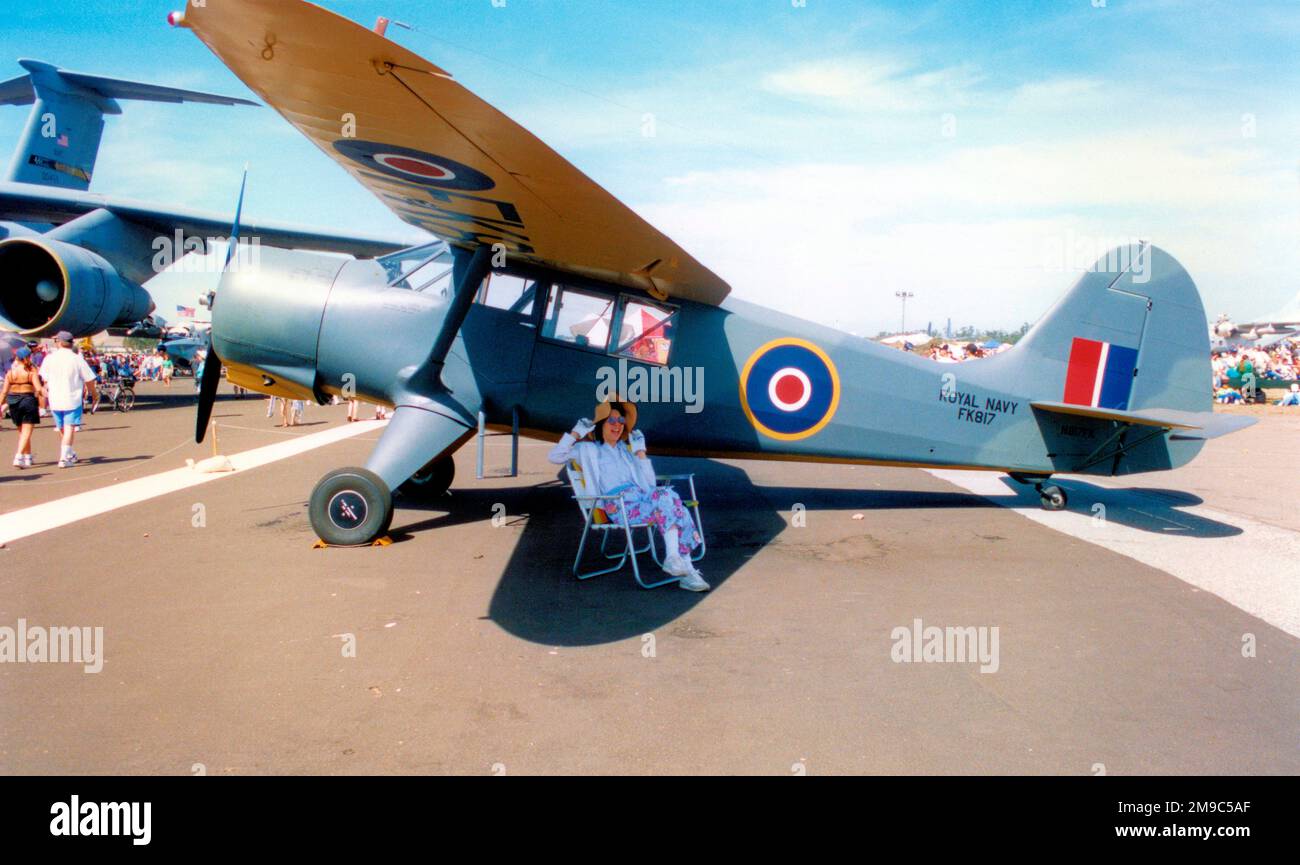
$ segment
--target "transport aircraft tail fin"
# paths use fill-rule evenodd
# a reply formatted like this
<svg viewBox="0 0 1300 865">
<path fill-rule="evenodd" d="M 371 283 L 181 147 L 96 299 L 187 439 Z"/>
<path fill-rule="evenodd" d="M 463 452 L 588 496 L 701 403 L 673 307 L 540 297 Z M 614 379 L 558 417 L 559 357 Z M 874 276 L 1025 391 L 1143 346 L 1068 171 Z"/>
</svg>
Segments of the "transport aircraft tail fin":
<svg viewBox="0 0 1300 865">
<path fill-rule="evenodd" d="M 89 190 L 103 134 L 105 115 L 122 114 L 118 99 L 170 103 L 188 102 L 227 105 L 257 105 L 248 100 L 66 71 L 49 64 L 33 60 L 19 60 L 27 74 L 0 84 L 0 105 L 34 105 L 29 120 L 14 155 L 6 180 L 80 191 Z"/>
</svg>

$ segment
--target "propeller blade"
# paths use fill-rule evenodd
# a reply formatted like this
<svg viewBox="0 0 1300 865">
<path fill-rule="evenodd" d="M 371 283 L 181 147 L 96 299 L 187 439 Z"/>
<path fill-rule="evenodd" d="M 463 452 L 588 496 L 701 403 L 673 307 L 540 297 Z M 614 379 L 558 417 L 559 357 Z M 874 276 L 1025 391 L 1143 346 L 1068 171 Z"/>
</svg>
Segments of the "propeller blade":
<svg viewBox="0 0 1300 865">
<path fill-rule="evenodd" d="M 202 444 L 205 438 L 208 425 L 211 419 L 217 393 L 221 379 L 222 362 L 217 355 L 210 342 L 204 365 L 200 386 L 196 426 L 196 443 Z"/>
<path fill-rule="evenodd" d="M 223 268 L 223 273 L 229 269 L 230 264 L 238 250 L 243 205 L 245 196 L 248 174 L 248 168 L 246 164 L 244 171 L 235 217 L 229 241 L 226 259 Z"/>
<path fill-rule="evenodd" d="M 209 332 L 209 342 L 205 358 L 203 373 L 200 384 L 196 423 L 196 443 L 203 444 L 214 406 L 221 379 L 222 362 L 215 350 L 215 321 L 214 330 Z M 228 270 L 238 250 L 243 205 L 247 186 L 248 170 L 247 164 L 245 167 L 234 220 L 231 231 L 227 253 L 222 272 L 223 277 Z M 213 309 L 215 303 L 209 302 L 209 310 Z"/>
</svg>

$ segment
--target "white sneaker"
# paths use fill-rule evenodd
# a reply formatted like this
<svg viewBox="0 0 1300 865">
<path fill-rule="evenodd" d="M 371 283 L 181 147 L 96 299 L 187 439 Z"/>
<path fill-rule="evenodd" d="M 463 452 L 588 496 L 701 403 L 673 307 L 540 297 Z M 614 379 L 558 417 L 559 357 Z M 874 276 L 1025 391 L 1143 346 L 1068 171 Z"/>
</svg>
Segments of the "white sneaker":
<svg viewBox="0 0 1300 865">
<path fill-rule="evenodd" d="M 13 464 L 13 467 L 17 468 L 22 469 L 27 467 L 25 461 L 21 455 L 15 457 Z"/>
<path fill-rule="evenodd" d="M 33 468 L 33 459 L 32 455 L 28 454 L 22 456 L 23 466 L 25 468 Z"/>
<path fill-rule="evenodd" d="M 663 570 L 671 576 L 678 577 L 684 577 L 692 573 L 692 568 L 679 554 L 674 554 L 666 557 L 663 566 Z"/>
<path fill-rule="evenodd" d="M 705 592 L 710 591 L 711 587 L 702 577 L 701 573 L 693 569 L 690 573 L 682 578 L 679 582 L 679 587 L 685 590 L 695 592 Z"/>
</svg>

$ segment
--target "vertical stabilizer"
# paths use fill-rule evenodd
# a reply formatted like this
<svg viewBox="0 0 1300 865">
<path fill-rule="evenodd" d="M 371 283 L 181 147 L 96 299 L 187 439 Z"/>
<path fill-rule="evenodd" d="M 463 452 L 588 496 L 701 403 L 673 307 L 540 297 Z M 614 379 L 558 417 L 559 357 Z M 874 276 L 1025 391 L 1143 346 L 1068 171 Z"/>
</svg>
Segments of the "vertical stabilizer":
<svg viewBox="0 0 1300 865">
<path fill-rule="evenodd" d="M 104 116 L 123 113 L 117 99 L 173 103 L 194 102 L 226 105 L 257 104 L 246 100 L 72 72 L 36 60 L 19 60 L 28 74 L 0 84 L 0 105 L 32 105 L 33 109 L 15 153 L 6 180 L 81 191 L 89 190 L 104 130 Z"/>
</svg>

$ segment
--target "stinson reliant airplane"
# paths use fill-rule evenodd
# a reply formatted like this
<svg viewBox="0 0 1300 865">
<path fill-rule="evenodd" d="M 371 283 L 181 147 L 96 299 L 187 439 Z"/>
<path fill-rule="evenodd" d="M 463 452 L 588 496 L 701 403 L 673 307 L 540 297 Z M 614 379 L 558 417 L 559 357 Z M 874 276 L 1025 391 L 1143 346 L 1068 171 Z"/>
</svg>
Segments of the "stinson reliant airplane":
<svg viewBox="0 0 1300 865">
<path fill-rule="evenodd" d="M 326 474 L 311 495 L 311 524 L 327 544 L 358 545 L 377 539 L 390 528 L 395 490 L 415 495 L 445 492 L 453 477 L 452 454 L 485 425 L 553 441 L 593 404 L 594 387 L 612 367 L 704 371 L 698 414 L 664 401 L 639 403 L 639 423 L 657 452 L 686 455 L 995 470 L 1039 487 L 1045 508 L 1065 508 L 1065 492 L 1046 481 L 1058 472 L 1109 476 L 1172 469 L 1191 460 L 1207 440 L 1250 422 L 1212 414 L 1206 318 L 1197 290 L 1187 272 L 1167 253 L 1146 243 L 1122 248 L 1082 278 L 1012 351 L 968 365 L 944 365 L 737 300 L 726 283 L 520 126 L 458 84 L 449 73 L 361 25 L 301 0 L 219 0 L 172 14 L 171 23 L 190 29 L 246 84 L 404 220 L 435 235 L 440 241 L 377 259 L 342 262 L 307 253 L 264 250 L 259 267 L 228 273 L 213 298 L 212 359 L 204 367 L 197 432 L 202 441 L 224 364 L 233 383 L 283 397 L 321 401 L 343 394 L 397 409 L 365 466 Z"/>
</svg>

